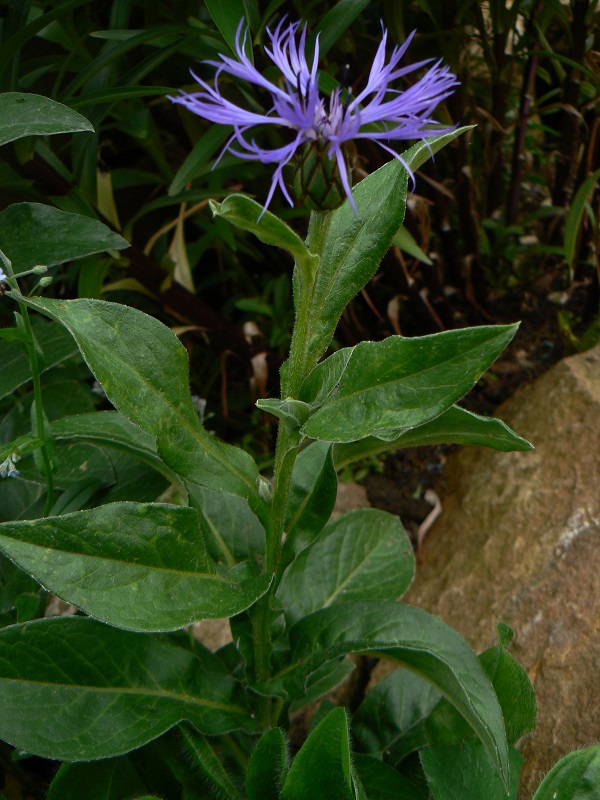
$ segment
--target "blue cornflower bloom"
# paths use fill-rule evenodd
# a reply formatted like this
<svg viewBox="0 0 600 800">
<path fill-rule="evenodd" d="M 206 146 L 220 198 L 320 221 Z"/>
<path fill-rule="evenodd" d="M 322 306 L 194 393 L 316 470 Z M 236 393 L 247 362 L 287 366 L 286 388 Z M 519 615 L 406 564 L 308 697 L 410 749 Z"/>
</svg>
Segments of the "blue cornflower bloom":
<svg viewBox="0 0 600 800">
<path fill-rule="evenodd" d="M 236 59 L 220 54 L 221 62 L 207 61 L 217 69 L 213 87 L 192 73 L 202 88 L 200 92 L 186 93 L 170 99 L 211 122 L 233 126 L 234 132 L 225 149 L 240 158 L 276 165 L 265 207 L 269 204 L 278 185 L 290 205 L 294 204 L 284 180 L 284 168 L 308 145 L 326 154 L 326 161 L 334 162 L 345 194 L 354 209 L 344 145 L 351 140 L 370 139 L 402 161 L 401 156 L 387 143 L 401 140 L 422 139 L 452 131 L 430 118 L 437 104 L 449 95 L 458 81 L 448 68 L 436 63 L 412 86 L 404 91 L 390 88 L 394 81 L 426 64 L 429 60 L 402 67 L 397 67 L 415 32 L 399 47 L 395 47 L 387 64 L 385 57 L 387 34 L 385 27 L 365 87 L 356 95 L 344 87 L 336 88 L 329 98 L 321 96 L 318 86 L 319 41 L 317 36 L 311 65 L 306 60 L 306 26 L 297 38 L 300 23 L 286 23 L 285 17 L 273 31 L 267 30 L 271 46 L 264 49 L 284 79 L 277 84 L 264 77 L 251 62 L 245 51 L 247 29 L 242 36 L 243 20 L 238 25 L 236 40 Z M 219 80 L 220 73 L 227 73 L 267 90 L 271 94 L 272 108 L 265 114 L 247 110 L 226 99 L 220 91 Z M 267 124 L 289 129 L 292 133 L 292 140 L 282 147 L 267 149 L 246 138 L 245 133 L 253 127 Z"/>
</svg>

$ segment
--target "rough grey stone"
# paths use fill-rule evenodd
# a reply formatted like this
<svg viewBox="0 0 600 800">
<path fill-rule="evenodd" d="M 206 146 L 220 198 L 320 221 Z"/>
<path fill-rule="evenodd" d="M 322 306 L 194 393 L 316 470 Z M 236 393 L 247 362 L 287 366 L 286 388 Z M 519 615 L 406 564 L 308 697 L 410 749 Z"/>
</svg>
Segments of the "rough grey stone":
<svg viewBox="0 0 600 800">
<path fill-rule="evenodd" d="M 436 614 L 463 634 L 477 652 L 495 643 L 495 625 L 500 619 L 516 630 L 512 653 L 525 667 L 535 687 L 538 705 L 537 729 L 520 747 L 525 758 L 519 797 L 529 800 L 544 774 L 558 758 L 573 749 L 600 741 L 600 347 L 563 360 L 532 384 L 521 388 L 497 414 L 536 446 L 535 452 L 502 454 L 482 448 L 465 448 L 448 459 L 449 488 L 440 520 L 427 535 L 423 562 L 405 601 Z"/>
</svg>

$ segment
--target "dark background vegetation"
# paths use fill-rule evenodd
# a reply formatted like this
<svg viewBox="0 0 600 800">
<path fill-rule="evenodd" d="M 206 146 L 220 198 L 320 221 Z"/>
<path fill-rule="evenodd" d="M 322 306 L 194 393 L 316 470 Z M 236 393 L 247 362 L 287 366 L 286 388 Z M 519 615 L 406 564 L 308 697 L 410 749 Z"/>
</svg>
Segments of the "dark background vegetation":
<svg viewBox="0 0 600 800">
<path fill-rule="evenodd" d="M 588 0 L 488 2 L 458 0 L 305 2 L 245 0 L 230 2 L 138 2 L 131 0 L 49 3 L 26 1 L 0 3 L 0 73 L 3 91 L 38 92 L 75 108 L 91 120 L 97 133 L 19 141 L 1 153 L 2 206 L 21 200 L 36 200 L 100 218 L 122 232 L 133 244 L 121 257 L 96 256 L 63 267 L 50 290 L 57 295 L 99 297 L 138 306 L 180 330 L 192 358 L 192 389 L 207 400 L 213 426 L 226 438 L 246 438 L 248 447 L 269 449 L 268 423 L 252 407 L 252 397 L 277 390 L 277 368 L 285 355 L 293 317 L 289 263 L 282 253 L 263 248 L 248 236 L 211 217 L 206 200 L 239 190 L 264 200 L 270 181 L 269 168 L 226 155 L 214 166 L 228 133 L 171 104 L 166 95 L 193 86 L 190 67 L 209 79 L 214 69 L 200 63 L 227 51 L 233 35 L 228 19 L 247 16 L 258 64 L 268 66 L 259 46 L 266 41 L 265 29 L 284 14 L 306 20 L 312 33 L 321 32 L 324 70 L 339 77 L 348 63 L 351 84 L 362 85 L 385 24 L 393 45 L 417 29 L 408 59 L 443 58 L 462 83 L 439 112 L 439 120 L 478 126 L 442 152 L 421 171 L 409 203 L 404 236 L 386 258 L 378 275 L 345 312 L 335 342 L 344 346 L 394 333 L 417 335 L 465 325 L 524 318 L 534 320 L 535 360 L 555 361 L 568 348 L 577 348 L 598 314 L 598 239 L 600 142 L 598 116 L 599 57 L 597 4 Z M 367 141 L 355 154 L 355 180 L 389 160 L 386 152 Z M 306 211 L 288 208 L 277 195 L 270 210 L 282 213 L 301 233 L 306 227 Z M 231 96 L 250 105 L 266 101 L 252 87 L 230 85 L 224 76 L 221 82 Z M 272 145 L 280 134 L 266 131 Z"/>
</svg>

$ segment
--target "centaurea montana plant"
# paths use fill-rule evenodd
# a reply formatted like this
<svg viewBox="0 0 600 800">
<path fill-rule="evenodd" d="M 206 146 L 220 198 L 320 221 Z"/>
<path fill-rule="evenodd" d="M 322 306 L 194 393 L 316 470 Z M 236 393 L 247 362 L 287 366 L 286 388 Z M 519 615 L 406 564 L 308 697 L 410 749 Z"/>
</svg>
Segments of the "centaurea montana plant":
<svg viewBox="0 0 600 800">
<path fill-rule="evenodd" d="M 403 220 L 409 176 L 430 156 L 465 130 L 431 129 L 433 106 L 449 92 L 454 78 L 438 66 L 411 89 L 385 100 L 389 84 L 409 71 L 398 66 L 405 45 L 385 64 L 385 32 L 365 89 L 352 100 L 335 91 L 328 103 L 318 96 L 316 55 L 309 70 L 304 52 L 307 36 L 294 23 L 271 34 L 270 56 L 280 67 L 287 85 L 281 90 L 252 71 L 238 33 L 238 62 L 225 56 L 218 69 L 270 88 L 275 114 L 251 118 L 207 85 L 199 96 L 177 100 L 212 121 L 231 124 L 242 156 L 278 163 L 268 199 L 282 179 L 277 153 L 290 160 L 301 145 L 326 148 L 326 162 L 345 169 L 344 142 L 362 136 L 385 142 L 413 136 L 421 141 L 351 188 L 349 178 L 341 182 L 346 198 L 337 209 L 312 210 L 306 239 L 249 197 L 237 193 L 211 205 L 213 213 L 293 256 L 296 317 L 289 357 L 281 372 L 281 398 L 262 399 L 257 405 L 280 419 L 273 476 L 262 476 L 251 454 L 219 441 L 205 429 L 189 389 L 187 351 L 169 327 L 133 308 L 96 299 L 54 299 L 21 294 L 17 278 L 47 270 L 30 259 L 45 260 L 43 237 L 32 235 L 25 271 L 15 274 L 11 260 L 0 251 L 7 296 L 18 303 L 17 327 L 6 336 L 25 346 L 33 379 L 32 432 L 3 445 L 0 457 L 7 477 L 20 457 L 21 474 L 9 486 L 26 479 L 39 489 L 41 519 L 18 518 L 0 523 L 0 546 L 15 582 L 34 576 L 43 586 L 80 610 L 76 616 L 21 621 L 0 629 L 0 737 L 20 751 L 62 761 L 47 800 L 79 800 L 92 789 L 112 800 L 221 797 L 230 800 L 384 800 L 390 798 L 449 800 L 457 796 L 515 800 L 519 759 L 513 744 L 535 724 L 535 700 L 526 674 L 507 652 L 510 630 L 499 626 L 500 643 L 478 658 L 460 635 L 431 614 L 396 601 L 410 585 L 414 569 L 413 550 L 397 516 L 367 508 L 329 520 L 336 496 L 338 469 L 356 459 L 394 448 L 449 441 L 522 451 L 531 446 L 498 420 L 478 417 L 455 405 L 510 341 L 516 326 L 485 326 L 411 339 L 398 336 L 327 352 L 344 308 L 375 273 Z M 44 414 L 41 371 L 58 346 L 73 348 L 71 336 L 114 409 L 49 421 Z M 321 705 L 321 719 L 291 760 L 285 730 L 293 712 L 321 698 L 354 670 L 349 653 L 376 655 L 401 665 L 363 698 L 352 718 L 344 708 Z M 97 491 L 96 455 L 107 464 L 110 451 L 126 459 L 127 473 L 165 475 L 178 489 L 180 503 L 148 502 L 126 484 L 118 500 Z M 64 235 L 60 252 L 65 261 L 95 252 L 127 248 L 129 243 L 100 223 L 85 216 L 42 207 Z M 575 773 L 582 778 L 598 751 L 591 748 L 565 758 L 544 782 L 533 800 L 576 797 Z M 229 617 L 234 641 L 213 653 L 185 631 L 194 621 Z M 246 139 L 248 125 L 268 121 L 296 132 L 284 151 L 264 151 Z M 89 130 L 89 123 L 71 110 L 54 103 L 55 132 Z M 50 133 L 48 124 L 28 121 L 27 135 Z M 33 326 L 28 317 L 32 308 L 54 321 Z M 388 124 L 382 132 L 362 130 L 369 120 Z M 0 133 L 8 142 L 16 129 L 0 121 Z M 29 220 L 40 214 L 37 204 L 23 204 Z M 24 98 L 16 97 L 10 111 L 18 113 Z M 10 258 L 25 261 L 17 247 Z M 70 469 L 56 471 L 62 458 Z"/>
<path fill-rule="evenodd" d="M 452 131 L 430 117 L 438 104 L 450 94 L 457 81 L 448 68 L 437 63 L 409 88 L 404 90 L 397 89 L 399 79 L 426 65 L 427 60 L 399 67 L 413 37 L 414 31 L 402 45 L 394 48 L 390 57 L 386 62 L 387 30 L 383 29 L 382 37 L 365 86 L 354 96 L 348 87 L 339 86 L 325 99 L 319 89 L 319 36 L 315 40 L 311 66 L 307 60 L 307 28 L 303 27 L 298 40 L 300 23 L 287 23 L 284 17 L 273 31 L 266 29 L 271 45 L 264 50 L 281 74 L 280 84 L 269 80 L 257 69 L 246 52 L 247 36 L 242 19 L 239 24 L 236 37 L 236 59 L 221 54 L 221 62 L 207 61 L 217 69 L 213 86 L 192 73 L 202 88 L 199 92 L 186 93 L 170 99 L 211 122 L 233 126 L 234 132 L 226 148 L 240 158 L 276 165 L 264 208 L 268 207 L 278 185 L 289 204 L 294 205 L 284 177 L 285 168 L 304 150 L 320 154 L 330 162 L 329 174 L 338 177 L 351 207 L 356 211 L 351 189 L 348 158 L 345 148 L 347 143 L 363 139 L 374 141 L 402 162 L 402 156 L 389 146 L 389 142 L 420 140 Z M 243 108 L 228 100 L 219 86 L 219 77 L 223 72 L 268 91 L 273 104 L 267 113 L 261 114 Z M 293 139 L 282 147 L 267 149 L 246 137 L 249 130 L 262 124 L 290 130 Z M 328 186 L 320 199 L 325 201 L 320 210 L 341 204 L 339 193 L 330 194 Z M 404 162 L 404 167 L 410 172 L 410 166 Z"/>
</svg>

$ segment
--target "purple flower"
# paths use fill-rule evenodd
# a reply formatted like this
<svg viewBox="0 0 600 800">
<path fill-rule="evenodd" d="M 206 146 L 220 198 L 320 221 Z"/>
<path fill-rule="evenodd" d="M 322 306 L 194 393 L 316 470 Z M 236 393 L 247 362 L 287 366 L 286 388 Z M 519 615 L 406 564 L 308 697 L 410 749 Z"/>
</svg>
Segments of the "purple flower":
<svg viewBox="0 0 600 800">
<path fill-rule="evenodd" d="M 236 39 L 236 59 L 220 54 L 221 62 L 206 62 L 217 68 L 213 87 L 192 73 L 202 88 L 200 92 L 186 93 L 170 99 L 211 122 L 233 126 L 234 132 L 225 148 L 240 158 L 276 164 L 265 206 L 269 204 L 278 185 L 289 203 L 294 205 L 283 178 L 283 169 L 308 142 L 326 149 L 328 159 L 335 159 L 345 194 L 354 210 L 344 146 L 349 140 L 368 139 L 375 142 L 402 162 L 401 157 L 388 143 L 398 140 L 422 139 L 454 130 L 441 125 L 430 118 L 437 104 L 449 95 L 458 82 L 448 68 L 436 63 L 412 86 L 405 90 L 389 88 L 394 81 L 428 63 L 424 61 L 403 67 L 397 67 L 415 32 L 399 47 L 395 47 L 387 64 L 385 57 L 387 34 L 385 28 L 365 86 L 356 96 L 343 87 L 336 88 L 329 98 L 321 96 L 318 87 L 318 67 L 319 45 L 317 36 L 312 64 L 308 64 L 306 56 L 306 27 L 297 35 L 301 23 L 285 23 L 285 17 L 273 31 L 267 30 L 271 46 L 264 50 L 283 76 L 278 84 L 262 76 L 245 53 L 247 30 L 242 37 L 243 20 L 239 23 Z M 224 72 L 267 90 L 271 94 L 272 107 L 265 115 L 245 109 L 226 99 L 219 89 L 219 76 Z M 280 148 L 265 149 L 245 137 L 248 130 L 259 125 L 275 125 L 290 130 L 292 140 Z"/>
</svg>

